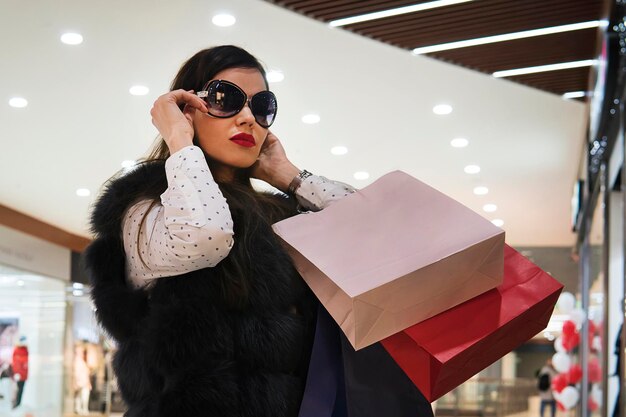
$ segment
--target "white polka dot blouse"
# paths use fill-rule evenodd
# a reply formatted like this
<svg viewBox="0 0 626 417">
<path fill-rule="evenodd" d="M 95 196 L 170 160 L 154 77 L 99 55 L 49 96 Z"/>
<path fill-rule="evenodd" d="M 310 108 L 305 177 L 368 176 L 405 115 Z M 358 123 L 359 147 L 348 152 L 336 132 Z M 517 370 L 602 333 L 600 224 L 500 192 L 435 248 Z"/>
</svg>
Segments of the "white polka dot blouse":
<svg viewBox="0 0 626 417">
<path fill-rule="evenodd" d="M 130 207 L 124 217 L 123 226 L 124 247 L 127 256 L 126 269 L 128 279 L 136 288 L 148 285 L 153 279 L 175 275 L 216 265 L 227 256 L 234 243 L 233 222 L 227 202 L 213 178 L 201 148 L 189 145 L 172 155 L 166 161 L 165 166 L 168 188 L 160 197 L 161 203 L 153 206 L 146 214 L 151 202 L 143 200 Z M 295 194 L 300 206 L 306 210 L 319 211 L 356 190 L 352 186 L 319 176 L 312 175 L 304 181 Z M 140 223 L 145 214 L 145 222 Z"/>
</svg>

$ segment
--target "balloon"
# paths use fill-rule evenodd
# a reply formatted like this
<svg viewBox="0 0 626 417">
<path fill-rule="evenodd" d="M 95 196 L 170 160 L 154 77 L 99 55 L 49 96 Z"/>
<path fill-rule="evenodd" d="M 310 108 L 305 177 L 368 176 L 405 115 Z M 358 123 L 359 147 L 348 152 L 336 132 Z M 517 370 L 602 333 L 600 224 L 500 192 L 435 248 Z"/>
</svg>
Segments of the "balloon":
<svg viewBox="0 0 626 417">
<path fill-rule="evenodd" d="M 589 320 L 593 322 L 597 326 L 595 327 L 600 327 L 600 323 L 602 322 L 603 314 L 603 313 L 602 309 L 598 308 L 590 308 L 588 316 Z"/>
<path fill-rule="evenodd" d="M 600 352 L 602 349 L 602 342 L 600 336 L 595 336 L 592 341 L 591 344 L 592 349 L 596 351 L 596 352 Z"/>
<path fill-rule="evenodd" d="M 575 364 L 570 367 L 570 368 L 567 375 L 568 376 L 568 380 L 570 384 L 576 384 L 581 380 L 582 376 L 582 369 L 580 365 L 579 364 Z"/>
<path fill-rule="evenodd" d="M 568 313 L 575 308 L 575 302 L 576 301 L 574 295 L 568 292 L 563 292 L 559 297 L 557 304 L 560 311 L 560 312 L 564 313 Z"/>
<path fill-rule="evenodd" d="M 571 335 L 576 333 L 577 332 L 576 323 L 571 320 L 568 320 L 563 323 L 562 331 L 563 335 Z"/>
<path fill-rule="evenodd" d="M 570 320 L 574 322 L 576 325 L 576 329 L 580 329 L 585 320 L 586 316 L 585 311 L 579 308 L 578 308 L 571 310 L 569 314 L 570 316 Z"/>
<path fill-rule="evenodd" d="M 598 385 L 599 384 L 593 384 L 591 390 L 590 394 L 590 398 L 594 400 L 594 401 L 599 407 L 602 403 L 602 391 Z"/>
<path fill-rule="evenodd" d="M 557 401 L 557 407 L 559 411 L 566 411 L 565 407 L 563 405 L 560 401 Z"/>
<path fill-rule="evenodd" d="M 589 398 L 588 401 L 588 409 L 591 411 L 595 411 L 597 410 L 599 406 L 598 405 L 593 399 L 594 398 Z"/>
<path fill-rule="evenodd" d="M 568 371 L 571 365 L 571 361 L 569 356 L 565 353 L 558 352 L 553 355 L 552 360 L 553 365 L 555 369 L 559 372 L 564 373 Z"/>
<path fill-rule="evenodd" d="M 576 388 L 572 386 L 568 386 L 561 392 L 560 396 L 560 400 L 563 405 L 566 409 L 570 409 L 575 406 L 579 399 L 579 393 Z"/>
<path fill-rule="evenodd" d="M 597 326 L 595 325 L 594 321 L 590 320 L 588 322 L 589 329 L 589 333 L 590 335 L 594 335 L 598 330 Z"/>
<path fill-rule="evenodd" d="M 588 364 L 588 373 L 589 381 L 593 383 L 598 382 L 600 382 L 602 378 L 601 369 L 599 362 L 597 358 L 598 357 L 593 357 L 589 359 Z"/>
<path fill-rule="evenodd" d="M 554 344 L 554 348 L 556 352 L 566 352 L 566 351 L 562 343 L 562 337 L 560 336 L 556 338 Z"/>
<path fill-rule="evenodd" d="M 568 374 L 562 373 L 553 377 L 551 384 L 552 390 L 554 391 L 555 397 L 556 399 L 556 393 L 561 393 L 565 387 L 569 386 L 569 378 Z"/>
<path fill-rule="evenodd" d="M 562 337 L 562 342 L 565 349 L 565 350 L 569 352 L 579 345 L 580 341 L 580 337 L 579 333 L 574 333 L 570 335 L 563 334 Z"/>
</svg>

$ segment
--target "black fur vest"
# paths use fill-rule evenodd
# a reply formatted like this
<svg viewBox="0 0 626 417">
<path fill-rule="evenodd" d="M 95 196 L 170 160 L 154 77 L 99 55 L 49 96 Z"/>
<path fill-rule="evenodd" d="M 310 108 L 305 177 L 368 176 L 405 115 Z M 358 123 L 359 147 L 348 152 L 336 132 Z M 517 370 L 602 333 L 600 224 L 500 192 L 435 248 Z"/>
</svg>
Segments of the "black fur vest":
<svg viewBox="0 0 626 417">
<path fill-rule="evenodd" d="M 296 417 L 302 397 L 314 331 L 316 300 L 303 282 L 272 232 L 271 223 L 296 213 L 294 202 L 283 196 L 272 197 L 274 204 L 237 188 L 219 185 L 229 204 L 234 223 L 235 243 L 228 257 L 213 268 L 207 268 L 172 277 L 157 279 L 148 289 L 132 289 L 127 283 L 121 225 L 124 212 L 139 199 L 158 197 L 167 187 L 163 162 L 152 162 L 110 182 L 99 198 L 92 214 L 91 222 L 96 238 L 86 250 L 84 258 L 90 277 L 97 318 L 103 327 L 119 344 L 113 363 L 121 393 L 128 406 L 127 416 L 198 417 Z M 248 294 L 243 303 L 233 303 L 232 290 Z M 233 272 L 243 279 L 239 285 L 232 285 Z"/>
</svg>

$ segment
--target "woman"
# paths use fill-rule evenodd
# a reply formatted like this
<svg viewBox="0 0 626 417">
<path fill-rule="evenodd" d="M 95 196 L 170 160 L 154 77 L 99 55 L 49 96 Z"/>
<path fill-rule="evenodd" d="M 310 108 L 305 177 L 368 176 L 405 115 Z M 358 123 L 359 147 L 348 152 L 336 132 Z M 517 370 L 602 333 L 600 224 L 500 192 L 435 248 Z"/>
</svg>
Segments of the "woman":
<svg viewBox="0 0 626 417">
<path fill-rule="evenodd" d="M 83 415 L 89 415 L 89 399 L 92 388 L 90 378 L 90 370 L 87 361 L 87 349 L 82 347 L 75 347 L 74 366 L 74 409 L 76 414 Z"/>
<path fill-rule="evenodd" d="M 121 393 L 129 408 L 127 416 L 296 416 L 303 393 L 315 325 L 316 300 L 301 280 L 273 233 L 270 224 L 297 213 L 299 206 L 309 210 L 319 210 L 354 191 L 352 187 L 301 171 L 288 160 L 278 138 L 268 130 L 276 116 L 277 101 L 269 90 L 263 68 L 252 55 L 235 46 L 221 46 L 198 52 L 182 66 L 169 91 L 155 102 L 150 114 L 163 139 L 146 161 L 128 173 L 109 182 L 95 206 L 90 223 L 96 238 L 84 255 L 93 285 L 92 295 L 101 324 L 119 344 L 114 364 Z M 287 195 L 260 194 L 252 189 L 249 178 L 261 178 Z"/>
<path fill-rule="evenodd" d="M 26 336 L 21 336 L 13 351 L 12 362 L 12 366 L 13 378 L 17 386 L 17 390 L 13 406 L 14 409 L 20 406 L 22 400 L 25 384 L 28 377 L 28 371 L 29 353 L 26 341 Z"/>
</svg>

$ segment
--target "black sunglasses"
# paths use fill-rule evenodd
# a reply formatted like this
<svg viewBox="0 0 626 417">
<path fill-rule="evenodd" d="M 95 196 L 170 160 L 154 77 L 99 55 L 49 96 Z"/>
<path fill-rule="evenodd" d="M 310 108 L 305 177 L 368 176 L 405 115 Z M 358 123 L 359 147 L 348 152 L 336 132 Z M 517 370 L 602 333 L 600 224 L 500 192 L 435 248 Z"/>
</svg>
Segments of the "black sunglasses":
<svg viewBox="0 0 626 417">
<path fill-rule="evenodd" d="M 277 111 L 277 101 L 275 95 L 270 91 L 262 91 L 249 98 L 245 92 L 237 85 L 228 81 L 222 80 L 212 80 L 206 84 L 202 91 L 195 93 L 206 102 L 208 109 L 208 114 L 214 117 L 221 118 L 227 118 L 235 116 L 243 109 L 247 103 L 257 123 L 264 128 L 269 128 L 273 123 L 275 119 Z"/>
</svg>

